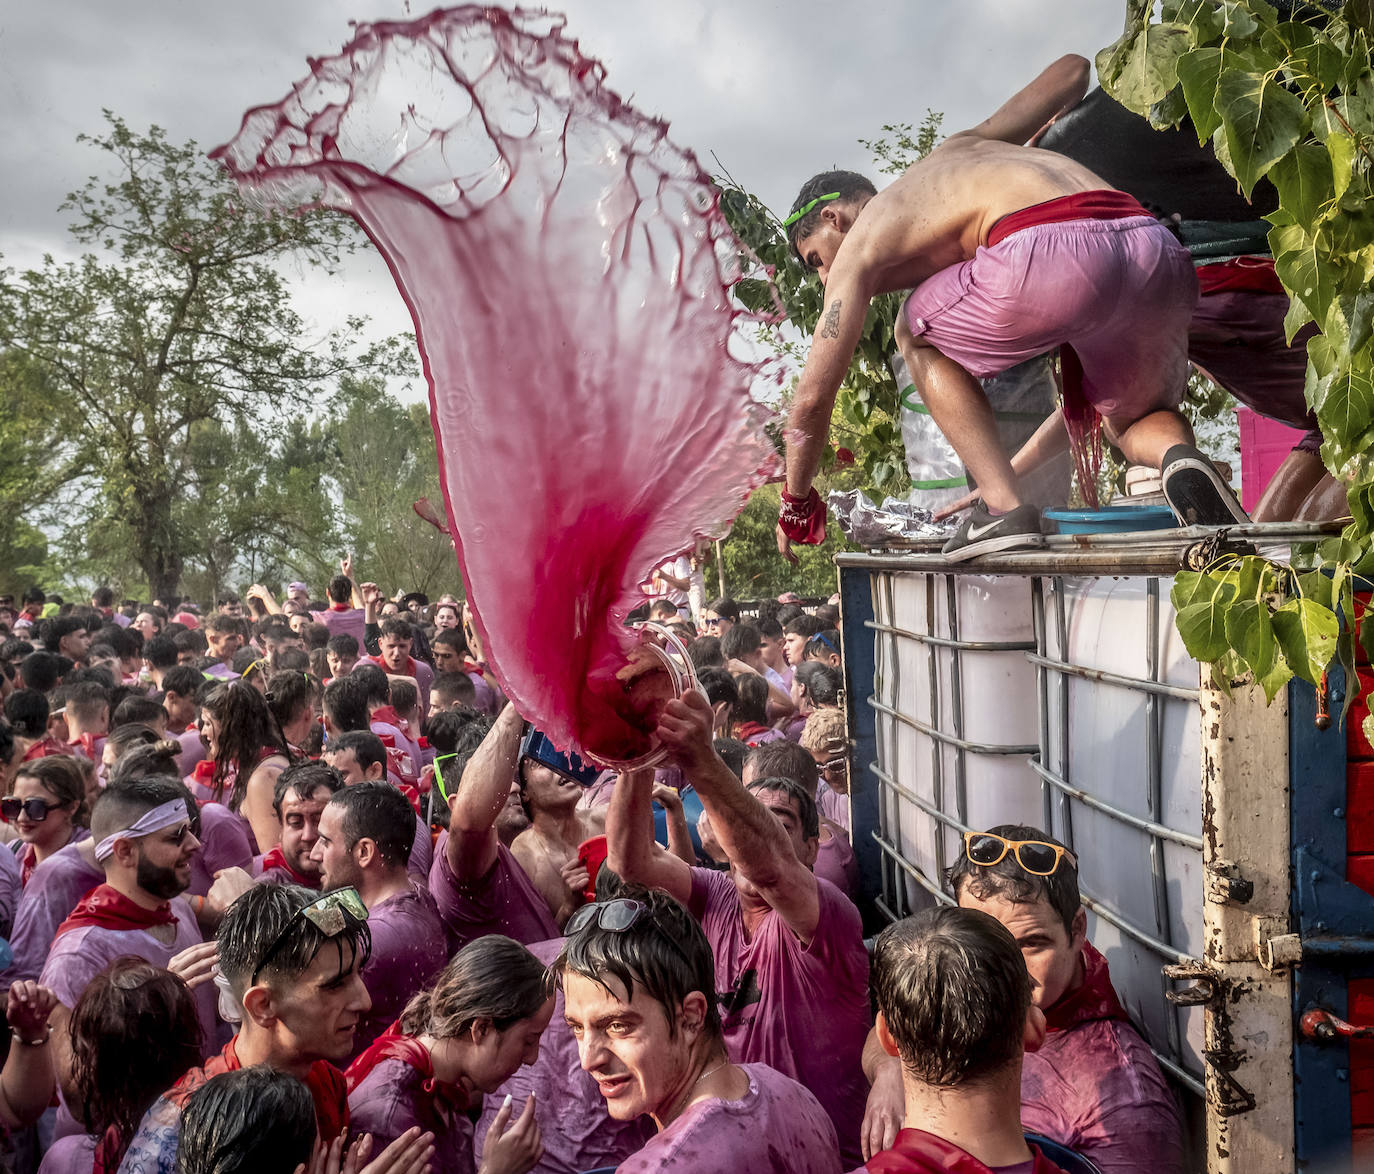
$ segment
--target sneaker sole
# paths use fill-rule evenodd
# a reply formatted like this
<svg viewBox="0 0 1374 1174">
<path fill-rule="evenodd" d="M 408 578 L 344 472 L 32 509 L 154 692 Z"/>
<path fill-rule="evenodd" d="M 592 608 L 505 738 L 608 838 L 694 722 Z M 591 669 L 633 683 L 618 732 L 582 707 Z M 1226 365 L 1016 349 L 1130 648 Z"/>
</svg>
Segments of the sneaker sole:
<svg viewBox="0 0 1374 1174">
<path fill-rule="evenodd" d="M 1015 549 L 1039 549 L 1045 546 L 1044 535 L 1037 534 L 1020 533 L 993 537 L 969 543 L 952 551 L 942 552 L 947 561 L 961 562 L 986 554 Z"/>
<path fill-rule="evenodd" d="M 1172 463 L 1162 481 L 1163 492 L 1169 505 L 1182 525 L 1226 526 L 1249 523 L 1250 519 L 1220 477 L 1209 464 L 1190 458 L 1182 458 Z"/>
</svg>

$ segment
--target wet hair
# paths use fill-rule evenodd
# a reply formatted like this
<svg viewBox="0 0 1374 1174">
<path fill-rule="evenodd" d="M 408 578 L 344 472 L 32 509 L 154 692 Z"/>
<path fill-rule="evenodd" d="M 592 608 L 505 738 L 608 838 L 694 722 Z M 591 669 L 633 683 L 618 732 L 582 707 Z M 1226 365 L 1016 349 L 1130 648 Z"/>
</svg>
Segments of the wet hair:
<svg viewBox="0 0 1374 1174">
<path fill-rule="evenodd" d="M 843 679 L 839 672 L 830 666 L 818 661 L 813 660 L 804 662 L 795 669 L 794 679 L 800 683 L 806 694 L 816 706 L 838 707 L 843 685 Z"/>
<path fill-rule="evenodd" d="M 326 589 L 326 593 L 331 602 L 340 604 L 349 603 L 352 597 L 353 583 L 347 576 L 337 575 L 330 580 Z"/>
<path fill-rule="evenodd" d="M 784 633 L 788 635 L 797 635 L 805 637 L 808 641 L 818 632 L 825 630 L 825 624 L 814 616 L 803 614 L 783 624 Z"/>
<path fill-rule="evenodd" d="M 203 674 L 190 665 L 177 665 L 166 672 L 163 677 L 163 693 L 176 693 L 179 697 L 194 699 L 198 691 L 206 682 Z"/>
<path fill-rule="evenodd" d="M 350 673 L 334 678 L 324 690 L 322 702 L 323 711 L 327 714 L 335 730 L 340 734 L 349 731 L 365 731 L 369 729 L 369 709 L 368 684 L 356 673 L 364 666 L 360 665 Z"/>
<path fill-rule="evenodd" d="M 0 721 L 0 764 L 7 764 L 14 757 L 15 751 L 13 732 L 7 723 Z"/>
<path fill-rule="evenodd" d="M 411 623 L 398 615 L 384 619 L 379 628 L 379 638 L 395 638 L 413 641 L 414 637 Z"/>
<path fill-rule="evenodd" d="M 145 644 L 142 650 L 143 658 L 155 669 L 169 669 L 177 665 L 178 650 L 175 641 L 170 637 L 163 635 L 156 635 Z"/>
<path fill-rule="evenodd" d="M 10 794 L 14 792 L 14 785 L 22 778 L 36 779 L 62 806 L 73 805 L 72 823 L 78 826 L 87 826 L 89 818 L 86 802 L 85 780 L 79 765 L 74 757 L 63 755 L 50 755 L 19 764 L 11 777 Z"/>
<path fill-rule="evenodd" d="M 427 720 L 426 727 L 426 737 L 431 747 L 439 754 L 455 753 L 467 730 L 476 727 L 476 745 L 490 728 L 490 721 L 478 711 L 469 707 L 460 706 L 456 708 L 441 711 Z M 450 771 L 444 770 L 446 777 Z"/>
<path fill-rule="evenodd" d="M 267 681 L 267 688 L 264 698 L 276 722 L 282 727 L 298 717 L 302 709 L 311 707 L 319 683 L 307 673 L 293 669 L 273 672 Z"/>
<path fill-rule="evenodd" d="M 302 625 L 298 634 L 305 640 L 307 653 L 312 653 L 318 650 L 325 650 L 331 637 L 330 629 L 322 623 L 311 621 Z"/>
<path fill-rule="evenodd" d="M 754 779 L 775 778 L 779 777 L 792 779 L 814 796 L 818 788 L 819 774 L 815 760 L 806 749 L 788 739 L 778 739 L 749 749 L 744 759 L 744 766 L 752 769 Z"/>
<path fill-rule="evenodd" d="M 828 752 L 836 748 L 837 741 L 846 751 L 848 749 L 845 719 L 841 710 L 828 708 L 815 710 L 807 718 L 799 740 L 801 747 L 808 751 Z"/>
<path fill-rule="evenodd" d="M 139 779 L 154 777 L 178 776 L 180 772 L 179 761 L 181 750 L 180 744 L 173 739 L 161 739 L 133 745 L 120 754 L 109 775 L 109 783 L 121 783 Z"/>
<path fill-rule="evenodd" d="M 723 1035 L 715 984 L 715 959 L 701 926 L 685 907 L 664 892 L 629 883 L 621 888 L 620 897 L 642 903 L 646 910 L 626 931 L 614 932 L 601 929 L 595 919 L 577 933 L 565 939 L 563 949 L 552 968 L 562 982 L 570 970 L 609 990 L 607 978 L 616 978 L 631 999 L 636 985 L 664 1008 L 672 1038 L 677 1037 L 677 1010 L 690 993 L 701 992 L 707 1001 L 703 1032 L 706 1039 L 721 1042 Z"/>
<path fill-rule="evenodd" d="M 143 723 L 130 723 L 113 727 L 108 736 L 106 744 L 113 749 L 116 766 L 122 760 L 123 756 L 133 748 L 157 743 L 161 739 L 153 728 Z"/>
<path fill-rule="evenodd" d="M 1034 904 L 1045 900 L 1059 917 L 1071 936 L 1073 922 L 1082 905 L 1077 870 L 1067 857 L 1061 858 L 1055 871 L 1047 877 L 1027 873 L 1017 862 L 1014 852 L 1009 851 L 997 865 L 985 866 L 972 863 L 962 851 L 958 861 L 946 871 L 946 888 L 957 901 L 963 887 L 979 900 L 1001 897 L 1015 904 Z M 1060 841 L 1033 826 L 1007 824 L 988 829 L 990 833 L 1012 840 L 1036 840 L 1064 847 Z"/>
<path fill-rule="evenodd" d="M 393 785 L 384 781 L 364 781 L 338 790 L 330 800 L 331 805 L 339 807 L 343 814 L 342 826 L 348 851 L 365 838 L 373 841 L 383 862 L 393 868 L 403 868 L 409 861 L 417 829 L 414 811 L 405 796 Z"/>
<path fill-rule="evenodd" d="M 553 993 L 549 972 L 528 949 L 508 937 L 493 934 L 479 937 L 458 951 L 428 990 L 421 991 L 409 1001 L 400 1018 L 401 1030 L 407 1035 L 429 1034 L 441 1040 L 461 1037 L 479 1020 L 489 1021 L 498 1033 L 538 1013 Z"/>
<path fill-rule="evenodd" d="M 26 688 L 34 689 L 42 693 L 47 693 L 53 689 L 62 675 L 63 658 L 52 652 L 39 650 L 30 653 L 20 662 L 19 671 Z"/>
<path fill-rule="evenodd" d="M 114 591 L 108 586 L 103 585 L 98 587 L 92 592 L 91 599 L 93 604 L 99 608 L 108 608 L 112 607 L 114 599 Z"/>
<path fill-rule="evenodd" d="M 739 603 L 727 597 L 720 597 L 707 604 L 704 610 L 713 612 L 720 617 L 738 623 L 740 616 Z"/>
<path fill-rule="evenodd" d="M 720 638 L 712 636 L 702 636 L 693 641 L 688 647 L 688 657 L 694 668 L 700 673 L 703 669 L 724 667 L 725 659 Z"/>
<path fill-rule="evenodd" d="M 739 692 L 735 680 L 730 674 L 722 669 L 712 668 L 698 673 L 698 680 L 712 706 L 724 702 L 732 706 L 738 704 Z"/>
<path fill-rule="evenodd" d="M 327 650 L 323 647 L 312 647 L 308 654 L 308 671 L 322 683 L 331 678 Z"/>
<path fill-rule="evenodd" d="M 208 646 L 203 632 L 199 630 L 184 630 L 176 633 L 173 637 L 179 655 L 184 652 L 190 652 L 201 656 L 206 653 Z"/>
<path fill-rule="evenodd" d="M 841 613 L 837 604 L 825 603 L 817 606 L 814 613 L 817 619 L 821 620 L 825 625 L 827 630 L 832 629 L 839 629 L 841 617 Z"/>
<path fill-rule="evenodd" d="M 757 651 L 761 643 L 760 631 L 750 623 L 737 623 L 720 639 L 722 655 L 727 659 L 743 659 Z"/>
<path fill-rule="evenodd" d="M 848 203 L 860 197 L 876 195 L 877 190 L 873 183 L 860 173 L 844 170 L 832 170 L 817 174 L 803 184 L 789 211 L 789 216 L 795 214 L 814 199 L 837 192 L 841 202 Z M 787 227 L 788 243 L 794 255 L 805 265 L 805 259 L 798 247 L 798 241 L 814 232 L 820 223 L 824 209 L 827 205 L 824 201 L 814 207 L 799 219 Z"/>
<path fill-rule="evenodd" d="M 734 738 L 722 738 L 714 739 L 713 746 L 717 754 L 736 777 L 741 778 L 745 760 L 750 748 L 743 742 Z M 768 743 L 767 745 L 780 744 L 784 743 Z"/>
<path fill-rule="evenodd" d="M 110 721 L 111 727 L 129 724 L 142 724 L 152 726 L 159 721 L 165 720 L 167 714 L 160 703 L 146 696 L 134 695 L 125 697 L 111 715 Z"/>
<path fill-rule="evenodd" d="M 803 836 L 807 840 L 819 837 L 819 813 L 815 797 L 815 786 L 809 789 L 799 780 L 784 776 L 757 777 L 746 787 L 749 792 L 769 792 L 782 794 L 795 804 Z"/>
<path fill-rule="evenodd" d="M 880 933 L 874 945 L 871 985 L 906 1070 L 925 1085 L 954 1088 L 993 1076 L 1022 1055 L 1025 1019 L 1031 1004 L 1032 984 L 1020 949 L 1011 934 L 995 918 L 975 910 L 940 905 L 890 925 Z"/>
<path fill-rule="evenodd" d="M 259 975 L 272 984 L 294 982 L 309 968 L 322 947 L 336 947 L 341 970 L 355 962 L 360 971 L 370 955 L 371 940 L 367 922 L 346 917 L 344 928 L 331 938 L 307 918 L 296 916 L 302 908 L 320 899 L 320 894 L 298 885 L 256 884 L 231 904 L 217 932 L 219 965 L 236 999 L 240 1001 L 263 957 L 289 926 L 293 927 Z"/>
<path fill-rule="evenodd" d="M 455 671 L 442 673 L 436 676 L 431 687 L 431 698 L 439 701 L 441 705 L 447 706 L 456 703 L 471 706 L 475 700 L 475 687 L 471 679 L 466 673 Z M 434 721 L 431 717 L 429 725 Z"/>
<path fill-rule="evenodd" d="M 331 797 L 344 788 L 345 784 L 339 772 L 323 761 L 305 761 L 289 766 L 278 775 L 274 786 L 273 807 L 279 821 L 282 817 L 282 806 L 288 793 L 293 791 L 302 799 L 310 799 L 322 786 L 328 790 Z"/>
<path fill-rule="evenodd" d="M 27 687 L 13 692 L 5 699 L 4 708 L 5 718 L 16 733 L 26 738 L 39 739 L 45 735 L 50 712 L 48 700 L 43 693 L 35 689 Z"/>
<path fill-rule="evenodd" d="M 460 627 L 439 630 L 430 641 L 431 648 L 441 645 L 451 647 L 464 656 L 468 655 L 469 650 L 465 635 Z"/>
<path fill-rule="evenodd" d="M 203 626 L 203 631 L 219 635 L 224 634 L 242 634 L 243 624 L 239 618 L 216 612 L 205 619 Z M 236 599 L 231 602 L 238 602 Z"/>
<path fill-rule="evenodd" d="M 838 631 L 831 629 L 818 632 L 808 639 L 803 651 L 804 658 L 811 659 L 827 660 L 831 655 L 842 656 L 842 648 Z"/>
<path fill-rule="evenodd" d="M 330 637 L 326 645 L 326 650 L 345 660 L 356 660 L 360 653 L 360 647 L 357 638 L 347 633 L 340 633 Z"/>
<path fill-rule="evenodd" d="M 735 722 L 767 725 L 767 715 L 766 710 L 769 694 L 768 681 L 761 676 L 753 673 L 741 673 L 734 678 L 738 696 L 733 715 Z"/>
<path fill-rule="evenodd" d="M 277 649 L 272 659 L 273 663 L 273 671 L 283 672 L 287 671 L 302 672 L 308 672 L 311 664 L 309 652 L 301 648 L 292 646 Z"/>
<path fill-rule="evenodd" d="M 237 813 L 246 794 L 250 777 L 259 764 L 264 748 L 291 760 L 292 756 L 280 727 L 263 696 L 252 685 L 239 681 L 232 681 L 213 691 L 202 701 L 202 708 L 213 717 L 218 727 L 218 755 L 210 785 L 213 800 L 224 804 Z M 232 780 L 232 789 L 226 800 L 225 789 Z"/>
<path fill-rule="evenodd" d="M 135 956 L 118 957 L 89 981 L 77 1000 L 70 1017 L 71 1081 L 78 1095 L 73 1103 L 87 1132 L 99 1138 L 112 1128 L 117 1136 L 116 1151 L 106 1170 L 117 1168 L 142 1119 L 155 1100 L 202 1060 L 202 1033 L 195 1000 L 180 978 Z"/>
<path fill-rule="evenodd" d="M 368 662 L 359 663 L 350 673 L 349 677 L 361 685 L 365 689 L 368 706 L 387 704 L 390 698 L 390 681 L 386 671 L 378 665 Z"/>
<path fill-rule="evenodd" d="M 364 772 L 372 765 L 380 763 L 385 768 L 387 764 L 386 746 L 377 735 L 369 730 L 352 730 L 339 735 L 331 741 L 329 748 L 333 750 L 351 750 Z"/>
<path fill-rule="evenodd" d="M 177 1174 L 289 1174 L 303 1164 L 309 1165 L 316 1138 L 316 1117 L 311 1092 L 299 1079 L 266 1065 L 256 1065 L 214 1076 L 190 1095 L 181 1113 L 176 1164 Z"/>
<path fill-rule="evenodd" d="M 178 778 L 170 776 L 154 776 L 136 779 L 123 779 L 117 784 L 112 782 L 98 795 L 92 808 L 90 826 L 92 840 L 97 843 L 110 835 L 127 829 L 140 817 L 155 808 L 178 799 L 186 800 L 188 816 L 193 834 L 199 835 L 199 810 L 183 782 Z"/>
<path fill-rule="evenodd" d="M 297 639 L 297 633 L 291 628 L 288 620 L 280 616 L 273 615 L 265 618 L 255 625 L 255 634 L 260 644 L 270 653 L 271 649 L 267 646 Z"/>
<path fill-rule="evenodd" d="M 0 659 L 11 661 L 25 657 L 31 654 L 35 651 L 33 644 L 27 640 L 17 637 L 10 637 L 0 644 Z"/>
<path fill-rule="evenodd" d="M 419 695 L 417 685 L 409 680 L 398 680 L 391 683 L 390 690 L 391 705 L 399 714 L 413 711 L 419 703 Z"/>
</svg>

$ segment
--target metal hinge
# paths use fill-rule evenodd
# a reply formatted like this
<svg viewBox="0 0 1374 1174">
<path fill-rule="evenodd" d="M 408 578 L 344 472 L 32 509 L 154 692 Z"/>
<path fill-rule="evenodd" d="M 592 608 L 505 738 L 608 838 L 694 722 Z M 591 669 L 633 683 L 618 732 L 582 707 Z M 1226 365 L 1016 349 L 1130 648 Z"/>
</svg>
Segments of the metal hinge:
<svg viewBox="0 0 1374 1174">
<path fill-rule="evenodd" d="M 1193 983 L 1182 990 L 1166 990 L 1166 999 L 1178 1006 L 1203 1006 L 1210 1010 L 1213 1019 L 1209 1022 L 1208 1038 L 1224 1042 L 1230 1038 L 1228 982 L 1222 974 L 1205 962 L 1194 959 L 1184 963 L 1166 965 L 1161 969 L 1168 980 Z M 1206 1083 L 1208 1103 L 1220 1117 L 1231 1117 L 1256 1109 L 1256 1098 L 1235 1079 L 1233 1073 L 1245 1059 L 1242 1053 L 1227 1043 L 1225 1046 L 1203 1049 L 1202 1057 L 1211 1077 Z"/>
</svg>

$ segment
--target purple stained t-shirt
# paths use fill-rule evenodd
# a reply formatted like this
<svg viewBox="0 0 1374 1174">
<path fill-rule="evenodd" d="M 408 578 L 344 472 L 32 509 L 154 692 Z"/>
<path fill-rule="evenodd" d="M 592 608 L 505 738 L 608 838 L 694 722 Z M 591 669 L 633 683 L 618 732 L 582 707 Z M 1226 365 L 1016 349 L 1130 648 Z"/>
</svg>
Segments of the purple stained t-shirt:
<svg viewBox="0 0 1374 1174">
<path fill-rule="evenodd" d="M 412 996 L 428 985 L 448 961 L 447 939 L 434 900 L 427 891 L 411 884 L 404 890 L 378 903 L 367 911 L 371 940 L 371 955 L 361 974 L 372 1001 L 371 1009 L 363 1016 L 356 1030 L 353 1057 L 357 1056 L 397 1019 Z"/>
<path fill-rule="evenodd" d="M 853 901 L 858 891 L 858 875 L 857 862 L 850 843 L 841 830 L 831 824 L 822 823 L 823 834 L 814 868 L 816 878 L 828 881 Z"/>
<path fill-rule="evenodd" d="M 357 1136 L 367 1132 L 373 1136 L 373 1153 L 378 1154 L 393 1141 L 415 1125 L 435 1132 L 435 1150 L 431 1165 L 436 1174 L 471 1174 L 475 1166 L 473 1158 L 473 1125 L 465 1113 L 445 1114 L 439 1122 L 422 1121 L 415 1104 L 425 1078 L 420 1071 L 400 1059 L 380 1061 L 348 1097 L 350 1133 Z"/>
<path fill-rule="evenodd" d="M 434 858 L 429 877 L 429 886 L 447 932 L 451 954 L 476 938 L 493 933 L 502 934 L 524 944 L 549 940 L 558 936 L 560 931 L 547 904 L 516 859 L 503 844 L 497 844 L 496 861 L 483 877 L 460 883 L 449 866 L 446 853 L 448 837 L 445 831 L 434 847 Z"/>
<path fill-rule="evenodd" d="M 198 729 L 193 724 L 180 734 L 170 735 L 182 747 L 178 756 L 178 770 L 183 779 L 192 774 L 197 764 L 206 758 L 207 749 Z"/>
<path fill-rule="evenodd" d="M 250 870 L 254 855 L 244 821 L 222 804 L 210 802 L 200 806 L 201 835 L 201 847 L 191 858 L 191 881 L 187 891 L 190 895 L 203 896 L 208 893 L 216 872 L 231 866 Z"/>
<path fill-rule="evenodd" d="M 731 1101 L 713 1097 L 691 1104 L 680 1116 L 619 1166 L 616 1174 L 653 1174 L 667 1170 L 675 1174 L 736 1174 L 741 1171 L 785 1171 L 789 1174 L 839 1174 L 842 1169 L 834 1126 L 812 1092 L 794 1080 L 759 1062 L 742 1065 L 749 1078 L 749 1092 L 743 1099 Z"/>
<path fill-rule="evenodd" d="M 35 869 L 20 899 L 10 940 L 14 956 L 13 963 L 3 976 L 5 987 L 17 981 L 36 980 L 42 970 L 57 929 L 87 893 L 106 879 L 103 870 L 87 862 L 77 842 L 61 849 Z"/>
<path fill-rule="evenodd" d="M 344 608 L 336 609 L 332 607 L 326 611 L 314 613 L 312 617 L 318 622 L 322 623 L 329 629 L 331 637 L 338 635 L 351 635 L 358 641 L 359 649 L 365 651 L 365 614 L 362 608 Z"/>
<path fill-rule="evenodd" d="M 848 795 L 835 792 L 822 781 L 817 791 L 817 806 L 821 814 L 844 829 L 847 834 L 850 830 L 850 804 Z"/>
<path fill-rule="evenodd" d="M 480 1162 L 485 1138 L 507 1093 L 511 1096 L 514 1110 L 521 1111 L 530 1093 L 536 1096 L 535 1116 L 540 1126 L 544 1152 L 530 1174 L 578 1174 L 586 1170 L 614 1167 L 643 1146 L 655 1132 L 652 1119 L 645 1117 L 623 1123 L 611 1117 L 594 1078 L 581 1067 L 577 1043 L 565 1020 L 562 988 L 555 991 L 555 1006 L 550 1024 L 541 1038 L 539 1055 L 534 1064 L 521 1067 L 496 1092 L 484 1098 L 483 1115 L 475 1130 L 475 1155 Z M 565 940 L 560 938 L 527 946 L 542 963 L 551 964 L 561 951 Z"/>
<path fill-rule="evenodd" d="M 700 921 L 714 952 L 726 1042 L 734 1063 L 764 1063 L 809 1087 L 833 1120 L 845 1161 L 860 1161 L 860 1130 L 869 1090 L 860 1059 L 871 1022 L 868 990 L 869 958 L 863 943 L 861 919 L 853 903 L 830 883 L 818 878 L 819 919 L 812 941 L 804 946 L 776 911 L 768 911 L 751 938 L 747 938 L 739 895 L 730 874 L 694 867 L 689 908 Z"/>
<path fill-rule="evenodd" d="M 430 874 L 435 852 L 429 826 L 421 816 L 416 814 L 416 831 L 407 865 L 407 871 L 411 878 L 422 888 L 428 888 L 430 883 Z"/>
<path fill-rule="evenodd" d="M 1180 1174 L 1184 1169 L 1183 1132 L 1178 1106 L 1149 1047 L 1130 1024 L 1117 1020 L 1096 1020 L 1049 1034 L 1039 1050 L 1026 1053 L 1022 1073 L 1022 1123 L 1025 1130 L 1042 1134 L 1090 1158 L 1106 1174 Z"/>
<path fill-rule="evenodd" d="M 10 937 L 22 891 L 20 864 L 15 854 L 7 850 L 0 849 L 0 936 L 7 939 Z"/>
</svg>

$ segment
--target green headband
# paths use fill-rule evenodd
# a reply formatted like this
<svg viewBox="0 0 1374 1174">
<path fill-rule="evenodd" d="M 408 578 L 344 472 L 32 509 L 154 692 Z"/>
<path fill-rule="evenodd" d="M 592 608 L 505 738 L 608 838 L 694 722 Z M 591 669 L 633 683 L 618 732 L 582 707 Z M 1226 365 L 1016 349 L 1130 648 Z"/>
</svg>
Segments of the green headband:
<svg viewBox="0 0 1374 1174">
<path fill-rule="evenodd" d="M 783 222 L 783 227 L 787 228 L 806 216 L 821 203 L 841 198 L 841 194 L 837 192 L 822 195 L 812 200 L 786 218 Z"/>
</svg>

